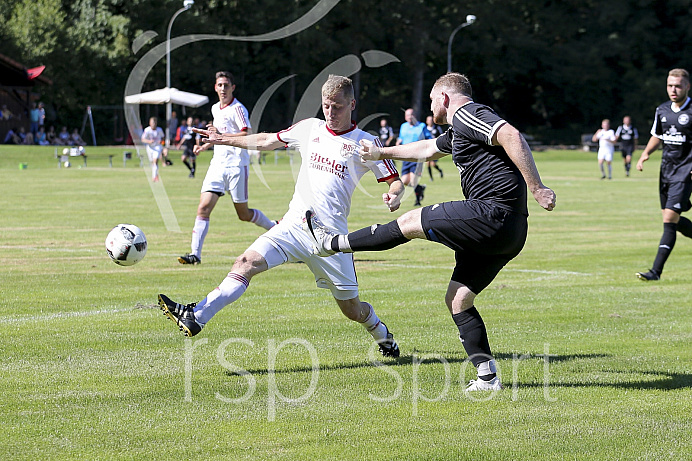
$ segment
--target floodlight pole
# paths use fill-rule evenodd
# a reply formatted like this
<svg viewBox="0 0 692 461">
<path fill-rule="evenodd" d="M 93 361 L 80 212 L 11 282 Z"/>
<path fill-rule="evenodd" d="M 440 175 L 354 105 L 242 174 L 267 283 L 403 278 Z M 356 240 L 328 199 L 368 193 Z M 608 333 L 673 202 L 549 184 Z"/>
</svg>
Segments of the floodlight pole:
<svg viewBox="0 0 692 461">
<path fill-rule="evenodd" d="M 166 88 L 170 89 L 171 85 L 170 56 L 170 41 L 172 25 L 176 18 L 183 12 L 191 8 L 194 4 L 194 0 L 184 0 L 184 6 L 173 15 L 169 23 L 167 31 L 166 50 Z M 170 143 L 170 131 L 169 124 L 172 114 L 172 105 L 169 99 L 166 105 L 166 124 L 165 133 L 166 137 L 165 142 L 166 147 L 169 147 Z"/>
<path fill-rule="evenodd" d="M 452 59 L 451 54 L 452 48 L 452 44 L 454 37 L 458 31 L 472 24 L 476 21 L 476 15 L 466 15 L 466 22 L 460 25 L 454 29 L 449 38 L 448 44 L 447 57 L 447 73 L 452 72 Z"/>
</svg>

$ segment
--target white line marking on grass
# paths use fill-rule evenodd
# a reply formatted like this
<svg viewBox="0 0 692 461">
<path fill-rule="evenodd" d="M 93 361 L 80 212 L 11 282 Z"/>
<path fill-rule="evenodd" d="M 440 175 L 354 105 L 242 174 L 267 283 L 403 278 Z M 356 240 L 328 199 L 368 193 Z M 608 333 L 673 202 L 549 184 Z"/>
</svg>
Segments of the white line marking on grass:
<svg viewBox="0 0 692 461">
<path fill-rule="evenodd" d="M 75 312 L 59 312 L 50 314 L 38 315 L 30 315 L 19 317 L 0 317 L 0 324 L 10 324 L 40 321 L 47 321 L 57 319 L 92 316 L 104 314 L 116 314 L 126 312 L 130 312 L 135 309 L 149 308 L 149 306 L 138 305 L 136 307 L 115 309 L 102 309 L 93 311 Z"/>
<path fill-rule="evenodd" d="M 514 272 L 529 273 L 553 276 L 581 276 L 588 277 L 593 276 L 596 274 L 561 270 L 555 271 L 524 269 L 516 269 L 506 268 L 501 271 L 504 272 Z M 356 259 L 356 263 L 366 264 L 367 263 L 375 264 L 388 267 L 398 267 L 412 269 L 453 269 L 453 266 L 417 265 L 407 264 L 387 263 L 387 262 L 360 260 Z"/>
<path fill-rule="evenodd" d="M 596 274 L 567 271 L 551 271 L 541 270 L 519 269 L 503 269 L 503 272 L 517 272 L 532 273 L 550 275 L 567 275 L 588 276 L 592 276 Z"/>
<path fill-rule="evenodd" d="M 25 245 L 0 245 L 0 249 L 16 249 L 36 251 L 55 252 L 84 252 L 93 253 L 99 251 L 91 248 L 76 248 L 67 246 L 62 248 L 44 247 L 40 247 Z"/>
</svg>

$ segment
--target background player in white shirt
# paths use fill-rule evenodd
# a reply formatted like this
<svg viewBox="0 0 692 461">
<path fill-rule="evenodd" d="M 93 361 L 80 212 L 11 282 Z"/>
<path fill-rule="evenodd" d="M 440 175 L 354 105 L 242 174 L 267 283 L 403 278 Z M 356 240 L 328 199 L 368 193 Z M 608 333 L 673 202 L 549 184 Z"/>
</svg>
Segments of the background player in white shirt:
<svg viewBox="0 0 692 461">
<path fill-rule="evenodd" d="M 267 218 L 260 210 L 248 208 L 248 198 L 249 155 L 245 148 L 223 145 L 214 145 L 214 154 L 202 186 L 200 200 L 192 234 L 191 253 L 178 257 L 180 264 L 199 264 L 201 260 L 202 247 L 209 228 L 210 215 L 220 197 L 228 191 L 231 196 L 237 215 L 241 221 L 251 222 L 265 229 L 271 229 L 277 222 Z M 220 101 L 212 106 L 213 128 L 229 137 L 245 137 L 251 128 L 247 108 L 232 95 L 235 89 L 233 75 L 229 72 L 221 71 L 216 73 L 215 89 Z M 196 155 L 212 146 L 209 142 L 193 148 Z"/>
<path fill-rule="evenodd" d="M 152 167 L 152 179 L 155 183 L 159 181 L 158 170 L 158 162 L 162 155 L 166 156 L 165 148 L 163 147 L 162 142 L 165 136 L 162 128 L 157 127 L 157 117 L 151 117 L 149 121 L 149 126 L 145 128 L 141 137 L 141 141 L 146 144 L 147 155 Z"/>
<path fill-rule="evenodd" d="M 194 336 L 222 308 L 238 299 L 246 290 L 253 276 L 287 262 L 303 261 L 313 273 L 318 287 L 330 289 L 343 314 L 350 319 L 362 324 L 378 343 L 382 354 L 389 357 L 399 357 L 399 349 L 387 327 L 381 322 L 370 304 L 360 301 L 352 254 L 340 254 L 324 259 L 313 254 L 312 240 L 303 229 L 305 213 L 309 208 L 317 211 L 332 228 L 346 232 L 352 195 L 359 180 L 368 171 L 373 171 L 378 181 L 389 184 L 388 192 L 383 195 L 383 201 L 391 211 L 398 210 L 404 187 L 391 160 L 362 162 L 356 154 L 360 139 L 379 143 L 378 138 L 358 129 L 351 118 L 356 103 L 351 80 L 345 77 L 331 75 L 322 88 L 322 108 L 326 121 L 314 118 L 306 119 L 279 133 L 263 133 L 240 138 L 210 130 L 193 130 L 208 138 L 208 142 L 265 150 L 278 148 L 288 144 L 300 150 L 302 161 L 293 196 L 286 214 L 278 224 L 260 237 L 235 261 L 232 270 L 221 284 L 198 303 L 185 305 L 174 302 L 164 295 L 159 295 L 159 304 L 166 315 L 174 321 L 187 336 Z"/>
<path fill-rule="evenodd" d="M 606 177 L 603 164 L 607 162 L 608 172 L 608 179 L 612 179 L 612 161 L 616 139 L 615 132 L 610 127 L 610 119 L 604 119 L 599 130 L 593 135 L 592 140 L 594 142 L 599 141 L 598 162 L 602 175 L 601 179 L 605 179 Z"/>
</svg>

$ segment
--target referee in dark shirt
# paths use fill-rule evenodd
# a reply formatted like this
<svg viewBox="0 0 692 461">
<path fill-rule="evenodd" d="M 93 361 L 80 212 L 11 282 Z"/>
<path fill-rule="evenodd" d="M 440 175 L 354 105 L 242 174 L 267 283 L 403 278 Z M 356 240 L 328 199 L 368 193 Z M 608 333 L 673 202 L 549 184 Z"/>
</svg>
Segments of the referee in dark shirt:
<svg viewBox="0 0 692 461">
<path fill-rule="evenodd" d="M 459 330 L 461 340 L 471 362 L 476 366 L 479 379 L 468 384 L 467 391 L 501 389 L 484 322 L 474 305 L 474 298 L 489 285 L 502 268 L 522 251 L 527 233 L 527 184 L 537 202 L 549 212 L 555 207 L 555 193 L 542 183 L 529 147 L 519 131 L 500 117 L 489 107 L 473 102 L 471 86 L 465 75 L 449 73 L 437 79 L 430 94 L 434 123 L 451 125 L 447 132 L 436 139 L 424 140 L 403 145 L 381 148 L 366 142 L 359 151 L 364 161 L 385 158 L 411 161 L 432 160 L 451 154 L 460 175 L 462 191 L 466 199 L 440 203 L 409 211 L 388 224 L 371 226 L 345 235 L 334 235 L 308 212 L 308 222 L 320 254 L 325 255 L 339 251 L 345 252 L 386 250 L 416 238 L 439 242 L 455 251 L 456 264 L 445 297 L 446 303 Z"/>
<path fill-rule="evenodd" d="M 666 102 L 657 107 L 649 141 L 642 153 L 637 164 L 637 170 L 642 171 L 644 162 L 648 160 L 651 154 L 662 144 L 662 156 L 659 180 L 659 192 L 663 223 L 663 232 L 653 266 L 649 271 L 635 274 L 639 279 L 645 281 L 660 280 L 664 265 L 676 242 L 676 231 L 692 239 L 692 221 L 680 215 L 691 208 L 690 196 L 692 191 L 692 102 L 688 95 L 690 88 L 689 73 L 683 69 L 674 69 L 669 72 L 667 79 L 667 90 L 670 102 Z"/>
</svg>

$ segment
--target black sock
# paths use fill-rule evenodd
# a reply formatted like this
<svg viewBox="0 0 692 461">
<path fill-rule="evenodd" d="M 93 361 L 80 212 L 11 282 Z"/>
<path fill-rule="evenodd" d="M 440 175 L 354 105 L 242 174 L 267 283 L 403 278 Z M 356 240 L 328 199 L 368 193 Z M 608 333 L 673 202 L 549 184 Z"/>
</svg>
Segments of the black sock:
<svg viewBox="0 0 692 461">
<path fill-rule="evenodd" d="M 188 160 L 186 158 L 183 162 L 187 168 L 191 171 L 192 171 L 192 168 Z"/>
<path fill-rule="evenodd" d="M 433 180 L 432 166 L 428 166 L 428 170 L 429 174 L 431 180 Z M 436 167 L 438 170 L 440 169 Z"/>
<path fill-rule="evenodd" d="M 680 216 L 680 220 L 677 224 L 677 231 L 679 232 L 686 237 L 691 238 L 692 238 L 692 221 L 685 217 Z"/>
<path fill-rule="evenodd" d="M 389 223 L 382 225 L 377 224 L 349 233 L 347 237 L 351 252 L 364 251 L 380 251 L 390 249 L 409 241 L 403 234 L 396 220 Z M 337 235 L 332 241 L 332 250 L 337 251 L 343 251 L 339 247 Z"/>
<path fill-rule="evenodd" d="M 192 165 L 192 170 L 193 172 L 196 171 L 196 160 L 193 160 Z"/>
<path fill-rule="evenodd" d="M 664 223 L 664 231 L 659 244 L 659 248 L 653 265 L 652 269 L 656 274 L 661 275 L 664 266 L 667 259 L 675 245 L 677 224 L 675 223 Z"/>
<path fill-rule="evenodd" d="M 470 308 L 457 314 L 453 314 L 452 317 L 459 330 L 459 334 L 464 348 L 469 357 L 470 361 L 477 367 L 480 363 L 486 362 L 493 359 L 491 350 L 489 345 L 487 333 L 484 323 L 479 313 L 475 307 Z M 495 376 L 491 376 L 490 379 Z"/>
</svg>

